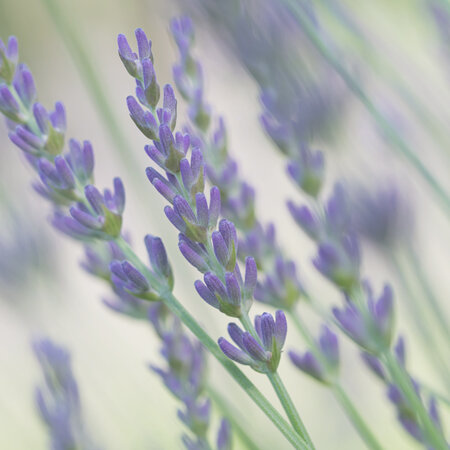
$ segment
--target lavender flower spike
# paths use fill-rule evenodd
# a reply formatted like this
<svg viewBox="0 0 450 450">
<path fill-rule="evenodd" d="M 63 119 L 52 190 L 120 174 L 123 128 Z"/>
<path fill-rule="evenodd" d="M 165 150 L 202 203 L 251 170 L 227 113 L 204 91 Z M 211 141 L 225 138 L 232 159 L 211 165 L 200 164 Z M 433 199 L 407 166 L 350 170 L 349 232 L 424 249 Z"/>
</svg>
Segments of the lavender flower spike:
<svg viewBox="0 0 450 450">
<path fill-rule="evenodd" d="M 51 441 L 51 448 L 56 449 L 67 450 L 75 448 L 94 449 L 85 429 L 82 418 L 80 401 L 77 384 L 71 369 L 70 354 L 64 349 L 56 345 L 46 338 L 33 342 L 33 349 L 43 371 L 45 382 L 43 386 L 36 389 L 36 403 L 41 417 L 48 427 Z"/>
<path fill-rule="evenodd" d="M 334 384 L 339 365 L 339 349 L 337 336 L 325 325 L 322 325 L 321 332 L 317 344 L 313 349 L 309 350 L 302 355 L 295 351 L 289 351 L 289 356 L 293 364 L 301 370 L 321 382 L 327 384 Z"/>
<path fill-rule="evenodd" d="M 259 341 L 248 332 L 242 330 L 235 324 L 231 322 L 228 326 L 228 331 L 231 338 L 237 346 L 232 345 L 229 341 L 222 337 L 218 341 L 220 347 L 224 354 L 233 360 L 241 364 L 248 365 L 256 371 L 263 373 L 272 373 L 276 372 L 280 361 L 282 349 L 286 338 L 287 328 L 286 318 L 282 310 L 276 311 L 276 320 L 268 313 L 264 313 L 260 316 L 255 316 L 255 328 Z"/>
</svg>

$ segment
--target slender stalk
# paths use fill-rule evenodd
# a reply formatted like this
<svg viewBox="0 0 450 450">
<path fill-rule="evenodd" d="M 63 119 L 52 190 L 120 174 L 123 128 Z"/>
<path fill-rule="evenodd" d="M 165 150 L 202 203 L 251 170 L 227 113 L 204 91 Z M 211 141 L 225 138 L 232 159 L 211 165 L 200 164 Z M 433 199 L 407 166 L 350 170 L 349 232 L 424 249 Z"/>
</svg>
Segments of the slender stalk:
<svg viewBox="0 0 450 450">
<path fill-rule="evenodd" d="M 427 131 L 435 141 L 442 153 L 448 158 L 450 157 L 449 136 L 446 128 L 441 121 L 416 94 L 416 93 L 407 86 L 399 75 L 397 70 L 384 58 L 380 55 L 380 51 L 374 45 L 371 38 L 372 33 L 367 30 L 367 23 L 362 26 L 358 21 L 342 3 L 337 4 L 324 0 L 320 0 L 321 5 L 326 9 L 343 30 L 349 32 L 356 42 L 356 48 L 362 58 L 370 63 L 374 72 L 379 76 L 383 77 L 388 85 L 393 88 L 400 97 L 417 118 L 417 124 Z"/>
<path fill-rule="evenodd" d="M 350 73 L 344 68 L 339 59 L 338 55 L 331 51 L 316 32 L 310 22 L 302 8 L 295 2 L 291 0 L 283 0 L 284 3 L 301 25 L 305 33 L 319 52 L 334 69 L 343 80 L 348 87 L 360 101 L 380 128 L 382 128 L 390 142 L 397 151 L 404 156 L 409 163 L 428 185 L 435 198 L 443 208 L 442 209 L 450 219 L 450 196 L 437 181 L 432 174 L 423 164 L 413 151 L 370 99 Z"/>
<path fill-rule="evenodd" d="M 441 432 L 437 428 L 430 417 L 420 398 L 417 394 L 413 385 L 410 377 L 399 363 L 391 351 L 386 351 L 381 357 L 382 361 L 383 361 L 396 385 L 398 385 L 406 399 L 416 413 L 419 420 L 432 448 L 436 450 L 448 450 L 448 446 Z"/>
<path fill-rule="evenodd" d="M 259 407 L 264 413 L 296 449 L 305 450 L 309 450 L 314 447 L 308 445 L 298 434 L 282 417 L 244 373 L 229 359 L 224 355 L 216 343 L 197 322 L 194 318 L 175 297 L 171 292 L 167 291 L 160 294 L 163 301 L 166 305 L 197 338 L 243 389 L 247 394 Z M 153 276 L 147 267 L 142 262 L 127 243 L 122 238 L 118 238 L 116 242 L 126 257 L 131 262 L 149 279 L 153 280 Z"/>
<path fill-rule="evenodd" d="M 110 102 L 104 85 L 101 80 L 93 58 L 89 54 L 87 45 L 83 42 L 83 38 L 78 32 L 78 28 L 74 26 L 77 22 L 64 11 L 63 2 L 56 0 L 41 0 L 46 8 L 52 21 L 74 61 L 74 64 L 91 96 L 91 97 L 108 134 L 111 138 L 112 143 L 117 149 L 123 163 L 130 172 L 134 172 L 140 165 L 125 136 L 122 131 L 122 127 L 114 112 L 114 109 Z"/>
<path fill-rule="evenodd" d="M 408 299 L 408 308 L 411 312 L 411 316 L 415 323 L 415 327 L 421 336 L 421 342 L 427 349 L 431 346 L 433 350 L 426 352 L 430 359 L 436 371 L 443 382 L 447 390 L 450 390 L 450 371 L 445 360 L 440 353 L 440 346 L 436 339 L 435 333 L 429 328 L 429 324 L 427 311 L 423 309 L 415 289 L 411 285 L 406 274 L 403 262 L 404 258 L 400 258 L 398 254 L 394 254 L 392 258 L 395 270 Z"/>
<path fill-rule="evenodd" d="M 415 278 L 421 287 L 425 296 L 428 309 L 433 315 L 437 325 L 444 338 L 450 343 L 450 325 L 446 319 L 446 312 L 442 309 L 441 304 L 437 298 L 432 287 L 424 274 L 424 270 L 419 258 L 412 246 L 406 246 L 406 260 L 409 264 L 409 266 L 413 272 Z"/>
<path fill-rule="evenodd" d="M 331 386 L 332 391 L 340 405 L 344 410 L 347 416 L 350 420 L 360 436 L 363 440 L 368 448 L 374 450 L 382 450 L 382 448 L 364 421 L 356 408 L 344 390 L 339 384 L 336 384 Z"/>
<path fill-rule="evenodd" d="M 325 386 L 330 388 L 356 430 L 369 449 L 376 450 L 381 450 L 382 448 L 356 408 L 352 403 L 348 396 L 341 386 L 336 382 Z M 317 346 L 317 344 L 304 323 L 294 310 L 289 311 L 289 315 L 298 330 L 304 339 L 309 348 L 321 364 L 327 364 Z"/>
<path fill-rule="evenodd" d="M 285 386 L 284 385 L 278 372 L 273 373 L 268 373 L 268 377 L 277 395 L 280 400 L 291 423 L 299 434 L 303 437 L 304 436 L 309 444 L 309 448 L 313 449 L 314 447 L 305 427 L 299 415 Z"/>
<path fill-rule="evenodd" d="M 314 448 L 312 441 L 301 419 L 299 414 L 280 377 L 277 372 L 273 373 L 269 372 L 267 375 L 272 384 L 279 399 L 286 413 L 289 420 L 294 428 L 299 434 L 308 444 L 310 448 Z M 243 314 L 240 320 L 245 329 L 262 345 L 259 337 L 255 330 L 255 329 L 247 314 Z"/>
<path fill-rule="evenodd" d="M 260 447 L 257 445 L 241 424 L 241 419 L 237 411 L 232 410 L 232 408 L 222 396 L 211 386 L 207 386 L 206 391 L 208 395 L 213 401 L 218 408 L 226 417 L 231 423 L 233 432 L 238 436 L 242 444 L 249 450 L 259 450 Z"/>
</svg>

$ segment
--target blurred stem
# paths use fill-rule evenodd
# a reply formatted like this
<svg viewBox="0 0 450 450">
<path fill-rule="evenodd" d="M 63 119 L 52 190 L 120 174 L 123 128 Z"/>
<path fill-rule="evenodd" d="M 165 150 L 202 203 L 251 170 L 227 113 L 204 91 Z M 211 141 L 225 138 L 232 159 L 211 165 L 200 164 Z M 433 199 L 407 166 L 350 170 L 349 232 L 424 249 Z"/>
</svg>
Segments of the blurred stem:
<svg viewBox="0 0 450 450">
<path fill-rule="evenodd" d="M 289 0 L 283 0 L 284 3 L 301 25 L 305 33 L 311 42 L 328 63 L 333 67 L 336 72 L 343 80 L 347 86 L 361 102 L 377 124 L 385 133 L 392 145 L 398 152 L 404 156 L 409 163 L 428 185 L 435 198 L 441 206 L 449 219 L 450 217 L 450 195 L 442 187 L 432 174 L 423 164 L 413 151 L 365 93 L 356 80 L 344 67 L 337 54 L 331 51 L 316 32 L 305 12 L 297 1 Z"/>
<path fill-rule="evenodd" d="M 109 137 L 117 150 L 122 162 L 130 173 L 136 173 L 136 169 L 141 170 L 138 161 L 122 131 L 121 125 L 114 112 L 114 108 L 108 98 L 108 95 L 99 75 L 98 69 L 95 65 L 95 60 L 90 55 L 87 46 L 76 25 L 77 21 L 72 17 L 68 18 L 68 12 L 64 10 L 64 0 L 41 0 L 47 10 L 52 21 L 74 62 L 74 64 L 89 92 Z"/>
<path fill-rule="evenodd" d="M 412 245 L 405 247 L 406 254 L 404 260 L 407 261 L 409 266 L 413 272 L 414 277 L 420 285 L 426 299 L 426 305 L 430 307 L 429 310 L 433 315 L 436 322 L 443 336 L 447 342 L 450 342 L 450 324 L 447 323 L 446 316 L 446 312 L 442 309 L 441 304 L 437 298 L 425 274 L 424 269 L 421 263 L 421 259 L 414 249 Z"/>
<path fill-rule="evenodd" d="M 450 399 L 438 392 L 433 388 L 427 385 L 427 384 L 420 380 L 419 383 L 420 387 L 427 393 L 443 404 L 445 404 L 449 409 L 450 405 Z"/>
<path fill-rule="evenodd" d="M 289 420 L 294 428 L 300 436 L 300 437 L 306 441 L 309 449 L 314 449 L 314 446 L 310 437 L 291 398 L 278 373 L 268 372 L 267 375 L 284 409 Z M 261 340 L 256 331 L 248 315 L 249 314 L 244 314 L 239 318 L 245 330 L 251 334 L 262 347 Z"/>
<path fill-rule="evenodd" d="M 375 47 L 370 40 L 367 30 L 367 25 L 362 26 L 346 7 L 341 3 L 336 3 L 325 0 L 320 0 L 320 2 L 326 9 L 337 23 L 356 40 L 356 47 L 361 58 L 370 63 L 374 72 L 379 76 L 383 77 L 387 84 L 391 86 L 399 95 L 418 120 L 418 125 L 425 129 L 435 141 L 439 148 L 446 157 L 450 157 L 449 135 L 447 129 L 433 112 L 427 106 L 403 81 L 396 70 L 384 59 L 379 54 Z"/>
<path fill-rule="evenodd" d="M 241 419 L 237 411 L 234 411 L 232 407 L 227 402 L 214 388 L 209 385 L 205 388 L 208 395 L 212 400 L 223 415 L 230 421 L 232 428 L 233 432 L 237 435 L 239 439 L 246 449 L 251 450 L 257 450 L 260 448 L 254 441 L 241 424 Z"/>
<path fill-rule="evenodd" d="M 445 361 L 441 356 L 441 347 L 436 340 L 434 329 L 430 329 L 430 324 L 427 312 L 423 307 L 420 298 L 420 293 L 418 294 L 416 289 L 411 285 L 407 275 L 408 272 L 405 266 L 405 258 L 401 257 L 399 253 L 393 253 L 392 257 L 392 261 L 399 280 L 408 300 L 408 310 L 410 310 L 411 316 L 414 321 L 416 330 L 421 334 L 421 343 L 426 346 L 426 352 L 444 384 L 446 390 L 450 390 L 450 372 Z M 414 262 L 409 263 L 414 264 Z"/>
<path fill-rule="evenodd" d="M 310 450 L 311 448 L 283 418 L 267 399 L 263 395 L 244 373 L 240 370 L 238 366 L 225 356 L 216 343 L 206 332 L 189 312 L 182 305 L 171 292 L 167 291 L 160 294 L 161 298 L 164 303 L 196 337 L 243 389 L 247 394 L 259 407 L 264 413 L 296 449 L 305 450 Z M 133 264 L 150 280 L 154 278 L 152 274 L 146 266 L 134 252 L 127 242 L 122 238 L 117 238 L 115 242 L 123 252 L 125 257 Z"/>
<path fill-rule="evenodd" d="M 325 387 L 329 387 L 332 391 L 335 397 L 358 433 L 369 449 L 376 450 L 382 450 L 381 446 L 363 419 L 361 415 L 353 404 L 348 396 L 341 386 L 337 382 L 331 385 L 324 385 Z M 289 315 L 298 330 L 304 339 L 309 348 L 322 366 L 328 364 L 324 359 L 320 350 L 316 342 L 307 328 L 299 316 L 295 311 L 289 311 Z"/>
<path fill-rule="evenodd" d="M 431 447 L 436 450 L 448 450 L 448 446 L 440 430 L 434 424 L 420 398 L 417 394 L 413 384 L 409 375 L 401 365 L 391 351 L 388 351 L 381 355 L 381 358 L 387 368 L 394 383 L 398 386 L 405 397 L 406 400 L 415 412 L 425 434 Z"/>
<path fill-rule="evenodd" d="M 344 410 L 347 416 L 350 420 L 357 431 L 369 449 L 376 450 L 382 450 L 382 448 L 364 421 L 356 408 L 342 387 L 338 383 L 331 386 L 333 393 L 340 405 Z"/>
</svg>

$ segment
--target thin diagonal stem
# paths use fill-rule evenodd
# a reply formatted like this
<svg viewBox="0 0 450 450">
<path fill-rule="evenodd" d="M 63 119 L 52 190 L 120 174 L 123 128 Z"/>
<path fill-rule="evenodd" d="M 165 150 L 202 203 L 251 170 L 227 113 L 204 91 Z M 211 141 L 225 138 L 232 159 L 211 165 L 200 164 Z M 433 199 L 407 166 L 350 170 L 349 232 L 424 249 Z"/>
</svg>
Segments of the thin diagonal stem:
<svg viewBox="0 0 450 450">
<path fill-rule="evenodd" d="M 426 303 L 429 308 L 429 310 L 433 315 L 437 325 L 444 338 L 450 343 L 450 325 L 446 319 L 446 312 L 442 309 L 441 305 L 424 273 L 424 269 L 421 263 L 421 258 L 417 255 L 412 246 L 408 246 L 406 249 L 406 258 L 412 271 L 413 271 L 414 277 L 420 285 L 426 298 Z"/>
<path fill-rule="evenodd" d="M 74 61 L 74 64 L 90 94 L 94 105 L 97 109 L 100 117 L 111 140 L 112 144 L 117 148 L 121 161 L 130 172 L 134 172 L 140 165 L 127 140 L 122 131 L 122 127 L 114 112 L 114 109 L 108 99 L 107 93 L 94 64 L 94 59 L 89 54 L 87 45 L 84 44 L 82 36 L 79 34 L 75 25 L 76 21 L 68 17 L 67 13 L 61 5 L 63 2 L 55 0 L 41 0 L 46 8 L 52 21 Z"/>
<path fill-rule="evenodd" d="M 247 450 L 259 450 L 260 447 L 255 443 L 253 439 L 242 425 L 241 420 L 237 411 L 232 410 L 232 408 L 222 396 L 211 386 L 207 386 L 206 391 L 208 395 L 224 416 L 230 421 L 232 428 L 233 432 L 238 436 L 241 442 Z"/>
<path fill-rule="evenodd" d="M 197 338 L 216 359 L 259 407 L 295 448 L 302 450 L 309 450 L 314 447 L 309 446 L 287 422 L 282 417 L 243 372 L 229 359 L 224 355 L 216 343 L 206 332 L 176 298 L 172 293 L 167 291 L 160 294 L 162 300 L 165 304 Z M 153 279 L 153 276 L 147 267 L 142 262 L 123 238 L 117 238 L 116 243 L 123 252 L 126 258 L 131 262 L 149 279 Z"/>
<path fill-rule="evenodd" d="M 283 0 L 284 3 L 301 25 L 305 33 L 311 42 L 323 57 L 343 80 L 348 87 L 360 101 L 380 128 L 382 128 L 393 147 L 396 150 L 402 155 L 427 184 L 433 193 L 434 197 L 441 206 L 446 215 L 450 218 L 450 194 L 446 192 L 430 171 L 423 164 L 413 151 L 367 95 L 350 73 L 346 70 L 336 54 L 332 53 L 327 46 L 316 32 L 300 6 L 294 0 Z"/>
<path fill-rule="evenodd" d="M 267 375 L 292 425 L 297 432 L 308 444 L 309 448 L 313 449 L 314 446 L 305 426 L 302 421 L 298 412 L 278 373 L 277 372 L 273 373 L 269 372 Z M 262 346 L 261 340 L 247 314 L 243 314 L 240 319 L 243 326 L 257 341 Z"/>
<path fill-rule="evenodd" d="M 433 351 L 426 352 L 430 359 L 435 369 L 447 390 L 450 390 L 450 373 L 445 360 L 440 353 L 440 347 L 436 339 L 434 328 L 430 330 L 427 311 L 422 307 L 422 303 L 416 290 L 411 285 L 406 273 L 403 262 L 405 258 L 400 258 L 399 255 L 394 254 L 392 259 L 395 270 L 408 300 L 408 306 L 417 331 L 421 336 L 421 343 L 428 348 L 432 345 Z"/>
<path fill-rule="evenodd" d="M 331 386 L 333 393 L 341 407 L 343 408 L 347 416 L 350 420 L 360 436 L 363 440 L 368 448 L 374 450 L 382 450 L 382 448 L 369 428 L 362 418 L 355 406 L 350 399 L 347 394 L 344 390 L 339 384 L 336 384 Z"/>
<path fill-rule="evenodd" d="M 403 367 L 401 366 L 396 358 L 391 351 L 388 351 L 381 356 L 382 361 L 383 361 L 396 385 L 400 388 L 407 401 L 415 412 L 427 438 L 431 446 L 436 450 L 448 450 L 448 446 L 441 432 L 436 427 L 423 404 L 422 401 L 416 392 L 410 377 Z"/>
<path fill-rule="evenodd" d="M 377 440 L 344 390 L 337 381 L 335 383 L 328 385 L 323 385 L 329 387 L 356 430 L 369 449 L 376 450 L 381 450 L 382 447 Z M 322 354 L 316 342 L 307 328 L 299 316 L 294 310 L 289 311 L 289 316 L 304 339 L 309 348 L 320 363 L 326 365 L 327 363 L 324 359 Z"/>
</svg>

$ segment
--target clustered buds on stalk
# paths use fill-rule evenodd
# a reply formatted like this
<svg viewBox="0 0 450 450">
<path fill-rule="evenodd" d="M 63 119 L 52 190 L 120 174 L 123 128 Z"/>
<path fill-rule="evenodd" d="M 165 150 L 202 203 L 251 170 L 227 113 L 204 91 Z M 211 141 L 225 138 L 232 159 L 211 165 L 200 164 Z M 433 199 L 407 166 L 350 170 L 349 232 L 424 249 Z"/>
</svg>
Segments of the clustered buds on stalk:
<svg viewBox="0 0 450 450">
<path fill-rule="evenodd" d="M 414 407 L 405 397 L 400 387 L 391 382 L 387 373 L 380 360 L 374 355 L 364 351 L 361 355 L 363 360 L 367 366 L 386 386 L 387 396 L 397 409 L 398 420 L 406 431 L 419 442 L 427 445 L 427 438 L 423 431 L 421 424 Z M 428 403 L 428 414 L 437 428 L 442 431 L 442 426 L 435 398 L 431 395 Z M 399 337 L 395 346 L 395 355 L 400 365 L 404 368 L 406 364 L 406 356 L 405 343 L 403 337 Z M 413 378 L 411 378 L 416 394 L 419 398 L 422 396 L 420 384 Z"/>
<path fill-rule="evenodd" d="M 266 276 L 259 280 L 254 295 L 255 299 L 278 308 L 291 309 L 304 292 L 297 276 L 294 263 L 284 257 L 275 239 L 275 230 L 273 226 L 265 227 L 257 221 L 255 213 L 255 191 L 239 174 L 237 162 L 231 158 L 228 151 L 224 118 L 218 117 L 216 128 L 210 131 L 212 119 L 211 108 L 207 103 L 203 95 L 204 88 L 201 66 L 191 53 L 194 33 L 192 23 L 187 16 L 172 20 L 171 27 L 172 33 L 179 50 L 180 57 L 178 62 L 174 67 L 174 79 L 178 89 L 189 105 L 190 117 L 193 124 L 205 158 L 205 173 L 210 182 L 219 188 L 222 202 L 221 211 L 223 216 L 234 223 L 240 232 L 238 257 L 243 262 L 249 255 L 255 258 L 258 269 L 262 269 Z M 201 271 L 207 270 L 203 265 Z"/>
<path fill-rule="evenodd" d="M 172 204 L 165 207 L 166 216 L 179 232 L 179 248 L 184 257 L 204 275 L 204 283 L 198 279 L 195 286 L 201 297 L 209 304 L 232 317 L 240 317 L 249 311 L 253 298 L 253 291 L 256 285 L 256 264 L 252 258 L 246 259 L 246 270 L 243 278 L 237 261 L 238 249 L 238 240 L 234 224 L 227 220 L 221 220 L 217 226 L 221 206 L 220 191 L 216 186 L 211 187 L 209 206 L 204 191 L 204 160 L 200 140 L 191 138 L 189 134 L 173 133 L 175 125 L 176 103 L 172 88 L 168 84 L 164 89 L 163 107 L 156 110 L 157 102 L 151 107 L 136 94 L 140 104 L 131 96 L 127 101 L 132 118 L 145 135 L 152 139 L 152 144 L 145 147 L 146 153 L 164 172 L 159 172 L 152 167 L 147 169 L 147 175 L 150 181 L 162 196 Z M 139 55 L 133 54 L 124 36 L 119 36 L 119 53 L 129 73 L 137 79 L 139 88 L 139 67 L 144 67 L 146 60 L 150 58 L 149 53 L 139 51 Z M 188 46 L 190 38 L 182 34 L 188 32 L 188 23 L 173 25 L 179 34 L 178 39 L 181 45 Z M 147 40 L 142 30 L 136 30 L 136 37 L 140 49 Z M 133 289 L 144 290 L 145 286 L 129 286 Z M 188 156 L 189 150 L 191 154 L 189 161 Z"/>
<path fill-rule="evenodd" d="M 248 332 L 243 330 L 233 322 L 228 325 L 228 333 L 236 346 L 232 344 L 222 336 L 218 342 L 220 347 L 226 356 L 238 363 L 251 366 L 254 370 L 264 373 L 272 373 L 277 371 L 280 360 L 287 333 L 287 324 L 285 315 L 281 310 L 277 310 L 275 317 L 275 321 L 271 314 L 267 313 L 255 316 L 254 324 L 257 335 L 257 338 Z"/>
<path fill-rule="evenodd" d="M 372 292 L 368 283 L 366 285 L 367 305 L 362 306 L 352 302 L 348 302 L 343 309 L 334 308 L 333 313 L 341 329 L 353 340 L 360 346 L 371 353 L 379 354 L 389 349 L 391 344 L 394 326 L 393 301 L 393 292 L 389 285 L 385 286 L 381 295 L 378 300 L 374 300 Z"/>
<path fill-rule="evenodd" d="M 57 449 L 80 448 L 92 449 L 94 448 L 88 437 L 83 423 L 80 400 L 77 383 L 72 372 L 70 355 L 65 349 L 56 345 L 47 338 L 33 342 L 33 348 L 44 375 L 44 384 L 36 389 L 35 400 L 41 417 L 49 429 L 51 444 L 51 448 Z"/>
<path fill-rule="evenodd" d="M 162 305 L 153 305 L 150 314 L 150 319 L 162 340 L 161 354 L 168 365 L 165 369 L 152 365 L 151 369 L 159 375 L 168 389 L 183 403 L 184 409 L 178 411 L 178 417 L 191 431 L 195 437 L 195 440 L 185 434 L 182 439 L 188 449 L 204 448 L 207 443 L 207 433 L 210 427 L 211 413 L 211 401 L 204 396 L 206 369 L 206 357 L 204 349 L 199 341 L 193 341 L 182 329 L 180 322 L 174 318 L 169 318 L 171 324 L 167 324 L 167 313 Z M 217 437 L 219 448 L 229 449 L 231 443 L 231 435 L 229 422 L 223 419 Z"/>
<path fill-rule="evenodd" d="M 317 344 L 313 349 L 307 351 L 303 354 L 293 351 L 289 351 L 289 356 L 293 364 L 301 370 L 319 381 L 326 384 L 333 384 L 335 380 L 339 366 L 339 348 L 337 335 L 331 331 L 329 327 L 323 324 Z"/>
</svg>

